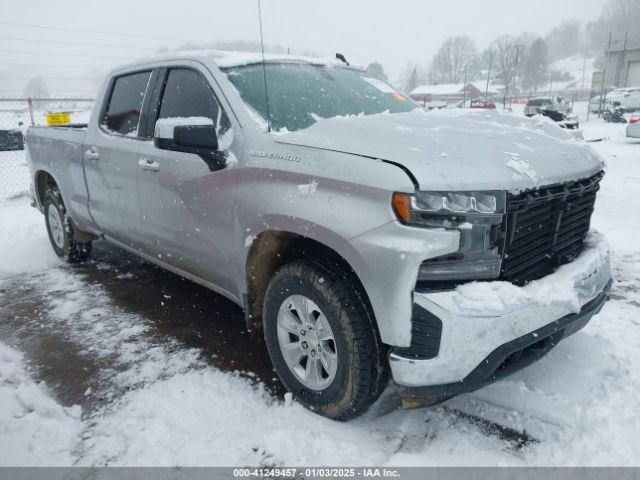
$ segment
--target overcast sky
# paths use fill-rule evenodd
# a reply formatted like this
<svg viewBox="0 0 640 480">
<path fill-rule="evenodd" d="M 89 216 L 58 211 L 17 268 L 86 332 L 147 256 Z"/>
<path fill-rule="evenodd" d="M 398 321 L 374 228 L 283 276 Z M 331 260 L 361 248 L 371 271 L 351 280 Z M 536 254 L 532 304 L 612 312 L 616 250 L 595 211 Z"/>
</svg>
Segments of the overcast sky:
<svg viewBox="0 0 640 480">
<path fill-rule="evenodd" d="M 250 40 L 258 40 L 257 0 L 99 0 L 22 0 L 18 1 L 0 0 L 0 91 L 19 95 L 26 78 L 40 73 L 50 77 L 50 90 L 85 90 L 92 87 L 72 79 L 92 77 L 118 63 L 153 53 L 158 47 L 175 47 L 187 41 L 196 42 Z M 394 81 L 408 60 L 426 65 L 445 37 L 464 34 L 472 36 L 482 49 L 493 39 L 503 34 L 520 34 L 525 30 L 542 35 L 564 20 L 573 19 L 590 21 L 599 15 L 606 0 L 397 0 L 393 2 L 378 0 L 262 0 L 265 43 L 291 48 L 292 53 L 315 52 L 323 56 L 343 52 L 351 62 L 365 65 L 374 60 L 381 61 Z M 68 30 L 52 30 L 12 25 L 6 23 L 54 27 Z"/>
</svg>

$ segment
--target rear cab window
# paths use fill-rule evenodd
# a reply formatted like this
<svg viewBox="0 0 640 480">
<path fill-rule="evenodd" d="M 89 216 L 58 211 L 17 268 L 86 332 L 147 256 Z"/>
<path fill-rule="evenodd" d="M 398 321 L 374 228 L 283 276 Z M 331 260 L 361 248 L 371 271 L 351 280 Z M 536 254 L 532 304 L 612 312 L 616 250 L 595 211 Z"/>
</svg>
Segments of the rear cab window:
<svg viewBox="0 0 640 480">
<path fill-rule="evenodd" d="M 137 137 L 139 122 L 145 94 L 151 75 L 151 70 L 147 71 L 123 75 L 115 78 L 111 89 L 110 96 L 100 123 L 104 130 L 111 134 L 120 135 L 131 137 Z"/>
</svg>

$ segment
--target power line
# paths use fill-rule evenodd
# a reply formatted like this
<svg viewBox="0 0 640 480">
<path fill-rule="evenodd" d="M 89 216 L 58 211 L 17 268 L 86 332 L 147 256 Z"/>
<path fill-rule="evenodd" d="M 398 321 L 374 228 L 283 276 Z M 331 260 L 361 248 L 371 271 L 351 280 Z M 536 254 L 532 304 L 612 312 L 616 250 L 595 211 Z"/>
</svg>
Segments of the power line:
<svg viewBox="0 0 640 480">
<path fill-rule="evenodd" d="M 165 37 L 145 35 L 140 34 L 122 33 L 104 31 L 79 29 L 74 28 L 54 27 L 43 25 L 24 24 L 9 22 L 0 22 L 0 25 L 4 25 L 27 28 L 43 29 L 47 30 L 60 31 L 74 32 L 96 34 L 108 35 L 121 37 L 144 38 L 158 40 L 163 40 L 185 42 L 190 41 L 184 39 L 172 37 Z"/>
<path fill-rule="evenodd" d="M 62 56 L 72 57 L 95 58 L 106 58 L 110 59 L 127 60 L 121 56 L 102 55 L 92 54 L 63 53 L 49 52 L 30 50 L 0 49 L 0 52 L 8 53 L 21 54 L 49 55 Z"/>
<path fill-rule="evenodd" d="M 0 66 L 15 66 L 34 67 L 69 68 L 92 69 L 104 69 L 104 65 L 100 66 L 92 65 L 75 65 L 53 64 L 47 64 L 25 63 L 0 62 Z"/>
<path fill-rule="evenodd" d="M 63 80 L 80 81 L 87 81 L 92 82 L 96 79 L 92 78 L 82 77 L 54 76 L 46 75 L 24 76 L 18 76 L 8 75 L 10 76 L 0 74 L 0 80 L 8 79 L 21 80 L 29 80 L 35 77 L 43 77 L 47 79 Z"/>
<path fill-rule="evenodd" d="M 50 44 L 71 45 L 75 46 L 107 48 L 126 49 L 132 50 L 149 51 L 155 51 L 156 49 L 149 47 L 142 47 L 118 45 L 100 44 L 90 43 L 74 42 L 54 40 L 42 40 L 32 39 L 21 37 L 0 36 L 0 39 L 7 40 L 26 41 L 26 42 Z"/>
</svg>

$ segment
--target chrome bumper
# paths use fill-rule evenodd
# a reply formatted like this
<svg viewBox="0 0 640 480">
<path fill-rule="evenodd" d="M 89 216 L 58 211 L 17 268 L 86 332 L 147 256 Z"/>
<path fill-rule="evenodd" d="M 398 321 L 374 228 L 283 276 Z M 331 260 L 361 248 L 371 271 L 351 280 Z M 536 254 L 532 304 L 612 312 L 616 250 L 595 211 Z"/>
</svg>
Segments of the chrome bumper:
<svg viewBox="0 0 640 480">
<path fill-rule="evenodd" d="M 523 287 L 519 287 L 503 282 L 491 282 L 466 285 L 451 291 L 427 293 L 414 292 L 414 302 L 442 320 L 442 331 L 438 356 L 428 360 L 417 360 L 391 353 L 390 364 L 394 381 L 401 386 L 418 387 L 445 385 L 461 382 L 482 364 L 491 354 L 504 345 L 537 331 L 554 322 L 580 312 L 584 306 L 601 296 L 610 283 L 612 278 L 608 248 L 599 235 L 592 235 L 584 252 L 573 262 L 560 268 L 557 272 Z"/>
</svg>

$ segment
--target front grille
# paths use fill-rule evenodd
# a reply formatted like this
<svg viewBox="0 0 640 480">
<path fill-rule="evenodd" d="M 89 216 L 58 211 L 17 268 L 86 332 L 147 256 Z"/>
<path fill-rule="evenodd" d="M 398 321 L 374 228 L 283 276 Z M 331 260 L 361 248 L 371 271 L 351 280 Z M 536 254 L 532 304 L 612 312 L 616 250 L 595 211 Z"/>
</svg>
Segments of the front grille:
<svg viewBox="0 0 640 480">
<path fill-rule="evenodd" d="M 568 263 L 577 257 L 584 247 L 584 241 L 588 232 L 600 181 L 604 175 L 603 171 L 589 178 L 564 184 L 547 187 L 517 195 L 508 195 L 507 202 L 504 253 L 500 278 L 515 284 L 523 284 L 550 274 L 561 265 Z"/>
</svg>

